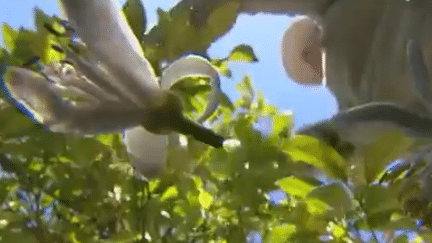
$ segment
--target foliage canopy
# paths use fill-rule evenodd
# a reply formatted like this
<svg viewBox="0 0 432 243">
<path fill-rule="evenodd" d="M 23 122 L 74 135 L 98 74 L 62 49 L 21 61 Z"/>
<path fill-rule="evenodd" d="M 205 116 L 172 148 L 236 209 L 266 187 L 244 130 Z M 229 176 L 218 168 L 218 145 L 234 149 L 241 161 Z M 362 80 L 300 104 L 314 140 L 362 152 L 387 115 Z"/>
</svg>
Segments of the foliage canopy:
<svg viewBox="0 0 432 243">
<path fill-rule="evenodd" d="M 148 182 L 136 179 L 123 144 L 121 134 L 117 133 L 86 137 L 51 133 L 34 123 L 3 93 L 0 100 L 0 162 L 2 173 L 0 180 L 0 241 L 7 242 L 237 242 L 243 242 L 255 232 L 261 235 L 263 242 L 367 242 L 356 233 L 357 229 L 392 231 L 396 229 L 416 230 L 419 235 L 413 242 L 431 239 L 432 234 L 417 228 L 416 219 L 428 217 L 428 198 L 422 197 L 422 187 L 414 180 L 404 179 L 402 175 L 408 168 L 397 167 L 386 174 L 388 163 L 406 147 L 407 139 L 396 135 L 378 142 L 368 151 L 367 159 L 360 172 L 367 182 L 359 187 L 350 186 L 346 157 L 340 155 L 329 145 L 312 137 L 292 134 L 293 117 L 266 103 L 262 94 L 254 89 L 251 77 L 247 76 L 236 85 L 241 97 L 234 103 L 225 95 L 219 108 L 209 121 L 214 130 L 225 136 L 240 139 L 242 146 L 227 150 L 210 148 L 190 139 L 187 146 L 170 148 L 165 171 L 161 176 Z M 148 32 L 144 9 L 140 0 L 128 0 L 123 9 L 135 35 L 141 41 L 146 56 L 159 75 L 163 62 L 172 61 L 186 53 L 206 54 L 206 50 L 215 39 L 228 31 L 236 20 L 239 3 L 232 1 L 212 11 L 205 25 L 197 26 L 190 24 L 191 12 L 182 5 L 175 6 L 169 11 L 158 10 L 159 22 Z M 48 23 L 61 31 L 58 17 L 46 15 L 42 10 L 35 10 L 36 30 L 14 29 L 4 22 L 1 29 L 5 46 L 0 53 L 0 72 L 10 65 L 21 65 L 36 54 L 44 64 L 63 59 L 63 55 L 52 48 L 59 40 L 43 26 Z M 174 88 L 182 95 L 187 115 L 193 117 L 204 109 L 209 86 L 206 79 L 195 77 L 185 79 Z M 244 44 L 233 48 L 227 57 L 212 57 L 211 61 L 224 76 L 231 77 L 229 62 L 255 62 L 259 60 L 250 46 Z M 255 127 L 261 119 L 268 119 L 272 124 L 267 135 Z M 272 193 L 281 189 L 287 196 L 277 202 Z M 403 233 L 393 242 L 410 242 Z M 377 183 L 385 174 L 387 183 Z"/>
</svg>

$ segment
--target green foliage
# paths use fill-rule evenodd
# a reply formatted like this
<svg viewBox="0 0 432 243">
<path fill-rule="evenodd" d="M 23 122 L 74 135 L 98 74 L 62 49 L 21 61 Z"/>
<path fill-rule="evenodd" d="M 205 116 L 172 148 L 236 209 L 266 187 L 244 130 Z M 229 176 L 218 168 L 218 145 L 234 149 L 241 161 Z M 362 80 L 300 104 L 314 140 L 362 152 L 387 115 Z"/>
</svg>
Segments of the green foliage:
<svg viewBox="0 0 432 243">
<path fill-rule="evenodd" d="M 159 8 L 157 13 L 160 21 L 143 37 L 143 45 L 146 56 L 152 64 L 158 63 L 158 60 L 173 60 L 186 53 L 206 54 L 208 48 L 215 39 L 225 33 L 231 28 L 237 17 L 237 11 L 241 5 L 236 1 L 230 1 L 220 5 L 211 13 L 203 27 L 198 27 L 191 24 L 192 20 L 192 11 L 189 6 L 183 4 L 179 4 L 173 7 L 170 11 L 166 12 Z"/>
<path fill-rule="evenodd" d="M 228 59 L 231 61 L 237 61 L 252 62 L 256 62 L 259 60 L 258 59 L 255 55 L 251 46 L 247 45 L 239 45 L 230 52 Z"/>
<path fill-rule="evenodd" d="M 147 21 L 143 4 L 140 0 L 128 0 L 123 7 L 123 11 L 126 17 L 127 21 L 131 28 L 134 34 L 140 42 L 141 40 L 142 42 L 142 38 L 147 27 Z"/>
<path fill-rule="evenodd" d="M 400 175 L 407 167 L 385 177 L 385 183 L 375 183 L 379 176 L 386 174 L 386 165 L 410 146 L 411 141 L 396 133 L 380 139 L 367 150 L 363 166 L 366 183 L 352 187 L 349 172 L 350 160 L 338 154 L 334 148 L 313 137 L 293 134 L 293 114 L 280 112 L 275 106 L 267 104 L 261 93 L 254 89 L 252 78 L 246 75 L 236 86 L 242 97 L 233 103 L 223 94 L 220 106 L 208 122 L 218 134 L 240 140 L 241 146 L 230 149 L 212 149 L 189 138 L 187 148 L 169 148 L 166 171 L 157 178 L 147 182 L 136 179 L 120 135 L 116 133 L 89 137 L 55 134 L 45 130 L 19 111 L 7 98 L 0 98 L 0 163 L 2 170 L 0 181 L 0 241 L 11 242 L 244 242 L 251 232 L 259 232 L 264 242 L 321 242 L 324 236 L 332 242 L 361 242 L 353 233 L 353 228 L 389 230 L 400 229 L 415 229 L 414 218 L 430 218 L 429 197 L 423 192 L 429 186 L 417 183 L 421 173 L 408 180 Z M 199 28 L 188 23 L 191 17 L 190 10 L 179 4 L 167 12 L 158 10 L 159 22 L 147 35 L 143 34 L 146 28 L 144 8 L 140 1 L 128 0 L 123 10 L 135 34 L 143 43 L 145 54 L 159 73 L 162 62 L 172 60 L 185 53 L 192 52 L 205 53 L 210 44 L 233 25 L 239 5 L 237 1 L 232 1 L 212 11 L 206 24 Z M 62 59 L 63 55 L 51 49 L 52 44 L 63 44 L 65 40 L 50 33 L 43 27 L 46 22 L 61 32 L 65 30 L 56 24 L 57 18 L 48 16 L 40 10 L 36 10 L 36 30 L 14 29 L 6 24 L 2 24 L 2 37 L 6 47 L 0 51 L 0 65 L 20 65 L 33 55 L 39 55 L 43 64 Z M 172 89 L 182 95 L 186 115 L 195 118 L 203 111 L 210 89 L 207 78 L 189 77 L 176 84 Z M 254 62 L 259 61 L 250 46 L 242 44 L 234 48 L 227 57 L 214 57 L 212 62 L 224 76 L 231 77 L 228 62 Z M 253 128 L 260 119 L 269 119 L 272 123 L 268 136 Z M 278 203 L 269 195 L 277 189 L 286 193 L 287 197 Z M 419 230 L 419 236 L 412 242 L 431 241 L 431 233 Z M 401 235 L 393 242 L 408 242 L 407 236 Z"/>
</svg>

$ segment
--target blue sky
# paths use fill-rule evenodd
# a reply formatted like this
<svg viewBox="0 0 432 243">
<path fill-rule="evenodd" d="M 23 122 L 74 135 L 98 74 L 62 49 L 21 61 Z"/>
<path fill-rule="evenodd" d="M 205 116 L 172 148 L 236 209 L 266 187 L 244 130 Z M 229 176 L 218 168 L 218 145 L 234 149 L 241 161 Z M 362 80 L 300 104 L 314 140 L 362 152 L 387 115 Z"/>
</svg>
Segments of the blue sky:
<svg viewBox="0 0 432 243">
<path fill-rule="evenodd" d="M 328 90 L 323 87 L 303 87 L 292 82 L 287 76 L 282 65 L 280 43 L 284 32 L 291 22 L 291 18 L 287 16 L 275 16 L 259 14 L 254 16 L 240 15 L 233 29 L 226 35 L 213 44 L 209 50 L 209 56 L 214 57 L 226 57 L 232 48 L 243 43 L 251 45 L 259 59 L 258 64 L 245 64 L 239 63 L 231 64 L 230 68 L 233 72 L 233 79 L 222 79 L 222 88 L 233 100 L 237 98 L 238 94 L 235 89 L 235 85 L 245 74 L 249 74 L 253 79 L 255 87 L 263 93 L 269 103 L 277 106 L 282 110 L 290 110 L 294 112 L 295 116 L 296 128 L 329 117 L 336 112 L 336 102 Z M 0 2 L 0 23 L 6 22 L 15 28 L 22 26 L 33 29 L 33 10 L 36 5 L 49 14 L 61 15 L 55 0 L 20 0 L 16 1 L 4 0 Z M 149 29 L 156 21 L 156 11 L 158 7 L 167 10 L 177 1 L 173 0 L 162 0 L 158 1 L 142 0 L 146 9 Z M 0 45 L 4 45 L 1 38 Z M 120 0 L 122 4 L 126 0 Z"/>
</svg>

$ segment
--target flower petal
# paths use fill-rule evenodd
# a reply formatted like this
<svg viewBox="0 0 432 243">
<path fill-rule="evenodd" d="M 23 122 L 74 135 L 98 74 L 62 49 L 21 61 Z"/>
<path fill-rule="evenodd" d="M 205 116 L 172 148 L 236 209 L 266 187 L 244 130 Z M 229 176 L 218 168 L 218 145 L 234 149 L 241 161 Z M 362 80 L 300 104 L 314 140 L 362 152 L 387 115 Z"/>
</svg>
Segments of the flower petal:
<svg viewBox="0 0 432 243">
<path fill-rule="evenodd" d="M 143 174 L 145 176 L 149 178 L 155 177 L 161 172 L 164 167 L 167 153 L 167 135 L 158 135 L 151 133 L 146 130 L 141 126 L 139 126 L 134 128 L 126 130 L 124 134 L 124 141 L 132 163 L 136 170 Z"/>
<path fill-rule="evenodd" d="M 96 56 L 108 67 L 111 74 L 114 75 L 119 82 L 112 84 L 133 100 L 135 104 L 141 106 L 152 103 L 152 99 L 160 88 L 153 70 L 151 66 L 145 58 L 139 42 L 128 25 L 118 3 L 111 0 L 100 1 L 90 0 L 61 0 L 64 11 L 72 23 L 76 25 L 78 34 L 90 51 Z"/>
<path fill-rule="evenodd" d="M 68 63 L 64 62 L 56 62 L 45 66 L 42 71 L 42 72 L 49 80 L 57 83 L 70 89 L 74 88 L 80 90 L 85 93 L 97 100 L 101 102 L 111 102 L 120 104 L 125 102 L 120 100 L 120 98 L 101 88 L 92 81 L 85 76 L 79 71 L 76 70 L 73 66 Z M 97 68 L 91 68 L 92 72 L 97 72 Z"/>
<path fill-rule="evenodd" d="M 117 131 L 125 128 L 137 126 L 141 123 L 143 111 L 138 108 L 115 103 L 101 103 L 96 107 L 92 103 L 75 101 L 64 98 L 64 92 L 70 90 L 66 87 L 63 87 L 54 82 L 50 82 L 46 77 L 40 74 L 24 68 L 14 67 L 10 67 L 6 70 L 5 79 L 5 84 L 6 92 L 10 94 L 11 98 L 15 100 L 23 106 L 25 113 L 30 113 L 37 122 L 47 126 L 52 132 L 88 134 L 95 134 L 105 132 Z M 73 95 L 78 93 L 72 90 Z"/>
<path fill-rule="evenodd" d="M 26 114 L 31 113 L 32 117 L 42 124 L 51 124 L 58 120 L 62 119 L 67 108 L 67 104 L 61 99 L 61 91 L 54 84 L 49 82 L 40 74 L 24 68 L 14 67 L 9 67 L 6 71 L 4 77 L 4 86 L 6 93 L 19 103 L 25 107 L 26 111 L 24 111 Z"/>
<path fill-rule="evenodd" d="M 101 63 L 88 57 L 84 57 L 83 55 L 74 53 L 73 51 L 67 51 L 67 57 L 74 61 L 77 69 L 81 73 L 96 86 L 97 86 L 106 93 L 113 94 L 111 95 L 115 97 L 107 98 L 111 100 L 115 99 L 122 103 L 130 103 L 131 105 L 135 105 L 133 101 L 128 94 L 123 91 L 118 89 L 117 85 L 119 82 L 116 78 L 109 74 L 106 67 Z"/>
<path fill-rule="evenodd" d="M 211 81 L 211 92 L 207 106 L 204 112 L 198 120 L 199 123 L 203 122 L 206 119 L 215 111 L 219 104 L 221 91 L 220 84 L 220 80 L 218 72 L 211 64 L 208 60 L 200 56 L 194 55 L 189 55 L 175 61 L 169 66 L 164 70 L 161 80 L 161 86 L 163 89 L 167 89 L 177 82 L 186 77 L 191 76 L 199 75 L 206 76 L 210 77 Z"/>
</svg>

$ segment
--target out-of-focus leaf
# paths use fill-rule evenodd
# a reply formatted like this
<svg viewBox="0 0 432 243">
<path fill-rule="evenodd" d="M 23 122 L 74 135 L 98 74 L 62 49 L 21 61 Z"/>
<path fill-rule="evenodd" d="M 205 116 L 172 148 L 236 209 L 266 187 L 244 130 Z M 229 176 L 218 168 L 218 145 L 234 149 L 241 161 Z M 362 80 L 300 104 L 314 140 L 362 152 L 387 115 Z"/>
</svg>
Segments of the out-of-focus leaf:
<svg viewBox="0 0 432 243">
<path fill-rule="evenodd" d="M 7 50 L 9 51 L 10 57 L 8 65 L 21 65 L 29 60 L 31 57 L 36 55 L 42 57 L 43 61 L 45 61 L 45 53 L 47 49 L 45 47 L 45 40 L 46 34 L 41 34 L 37 32 L 24 29 L 15 30 L 11 27 L 6 24 L 2 24 L 2 33 Z"/>
<path fill-rule="evenodd" d="M 397 199 L 397 195 L 398 191 L 392 187 L 386 187 L 379 185 L 373 185 L 366 188 L 364 192 L 364 202 L 363 206 L 366 211 L 371 215 L 376 213 L 381 212 L 388 210 L 397 210 L 401 208 L 401 206 Z"/>
<path fill-rule="evenodd" d="M 21 113 L 15 108 L 9 107 L 1 109 L 0 118 L 4 118 L 0 120 L 0 131 L 3 137 L 7 137 L 22 136 L 24 132 L 28 132 L 30 128 L 36 128 L 35 123 L 25 115 Z"/>
<path fill-rule="evenodd" d="M 276 134 L 280 134 L 281 132 L 285 132 L 287 129 L 291 127 L 293 121 L 293 117 L 292 114 L 281 114 L 274 116 L 272 119 L 273 133 Z"/>
<path fill-rule="evenodd" d="M 15 193 L 19 188 L 19 182 L 17 179 L 9 178 L 2 178 L 0 181 L 0 188 L 2 188 L 2 190 L 0 190 L 0 203 L 3 203 L 7 196 L 11 193 Z M 3 165 L 2 168 L 3 170 Z"/>
<path fill-rule="evenodd" d="M 176 186 L 171 186 L 173 187 L 169 187 L 163 194 L 161 198 L 161 201 L 164 201 L 178 196 L 178 190 Z"/>
<path fill-rule="evenodd" d="M 54 201 L 55 203 L 55 198 L 54 198 L 49 195 L 45 195 L 42 197 L 42 201 L 41 206 L 46 207 L 50 206 Z"/>
<path fill-rule="evenodd" d="M 419 236 L 415 238 L 412 242 L 416 243 L 425 242 L 431 242 L 432 240 L 432 232 L 428 231 L 421 231 L 420 233 L 419 231 Z"/>
<path fill-rule="evenodd" d="M 408 243 L 410 242 L 407 235 L 401 235 L 397 237 L 392 241 L 395 243 Z"/>
<path fill-rule="evenodd" d="M 10 55 L 6 49 L 0 47 L 0 81 L 3 82 L 2 80 L 2 76 L 4 73 L 6 69 L 6 67 L 10 62 Z M 0 98 L 2 96 L 1 92 L 0 94 Z"/>
<path fill-rule="evenodd" d="M 53 26 L 54 24 L 58 22 L 58 19 L 50 16 L 46 14 L 41 10 L 35 7 L 35 23 L 37 32 L 32 32 L 33 38 L 29 39 L 30 47 L 34 54 L 39 56 L 42 62 L 47 63 L 60 60 L 64 58 L 64 54 L 56 51 L 50 47 L 54 44 L 58 44 L 55 40 L 56 37 L 48 32 L 48 31 L 45 27 L 46 24 Z"/>
<path fill-rule="evenodd" d="M 139 241 L 141 238 L 140 234 L 133 232 L 121 231 L 121 232 L 113 234 L 108 241 L 105 242 L 109 243 L 126 243 Z M 91 240 L 90 238 L 89 240 Z"/>
<path fill-rule="evenodd" d="M 269 233 L 268 237 L 265 242 L 280 243 L 288 242 L 290 238 L 292 238 L 296 232 L 296 226 L 292 224 L 285 224 L 283 225 L 277 226 L 271 229 Z"/>
<path fill-rule="evenodd" d="M 56 20 L 56 19 L 46 14 L 40 9 L 36 7 L 34 10 L 34 20 L 37 31 L 41 34 L 48 34 L 45 32 L 49 31 L 45 28 L 45 24 L 49 24 L 50 25 L 57 21 Z"/>
<path fill-rule="evenodd" d="M 242 81 L 236 85 L 237 90 L 242 94 L 241 98 L 236 102 L 236 105 L 242 108 L 249 109 L 251 105 L 254 98 L 255 93 L 253 89 L 252 81 L 251 77 L 247 76 L 245 76 Z"/>
<path fill-rule="evenodd" d="M 329 225 L 328 230 L 330 231 L 334 238 L 339 239 L 341 239 L 347 235 L 347 230 L 346 228 L 339 224 L 333 223 L 335 222 L 330 222 Z"/>
<path fill-rule="evenodd" d="M 232 27 L 235 22 L 237 18 L 237 12 L 240 7 L 239 1 L 230 1 L 223 4 L 220 4 L 218 8 L 213 11 L 212 12 L 207 20 L 207 24 L 204 34 L 210 37 L 210 40 L 213 40 L 215 36 L 219 36 L 225 33 Z"/>
<path fill-rule="evenodd" d="M 229 227 L 229 233 L 227 237 L 227 243 L 233 243 L 244 242 L 244 240 L 246 237 L 245 231 L 244 231 L 243 227 L 237 225 L 233 225 Z"/>
<path fill-rule="evenodd" d="M 405 154 L 413 143 L 413 139 L 405 137 L 401 131 L 395 131 L 381 137 L 375 142 L 368 147 L 364 153 L 365 155 L 365 170 L 367 182 L 372 182 L 377 179 L 377 177 L 386 167 L 388 163 L 397 159 L 402 155 Z"/>
<path fill-rule="evenodd" d="M 331 176 L 336 178 L 345 179 L 347 175 L 346 176 L 345 160 L 331 147 L 327 145 L 315 138 L 303 135 L 297 135 L 285 142 L 282 146 L 283 150 L 295 161 L 302 161 L 311 164 L 317 168 L 325 171 Z"/>
<path fill-rule="evenodd" d="M 229 61 L 226 59 L 212 59 L 211 62 L 217 69 L 219 73 L 226 77 L 230 78 L 232 77 L 232 73 L 228 66 Z"/>
<path fill-rule="evenodd" d="M 15 49 L 15 39 L 17 38 L 18 34 L 13 28 L 6 23 L 3 23 L 2 26 L 1 31 L 3 39 L 3 42 L 5 46 L 9 52 L 13 52 Z"/>
<path fill-rule="evenodd" d="M 199 200 L 199 201 L 202 207 L 208 210 L 213 203 L 213 196 L 209 193 L 206 191 L 202 189 L 201 191 L 200 189 Z"/>
<path fill-rule="evenodd" d="M 385 230 L 404 229 L 411 230 L 415 230 L 418 228 L 417 224 L 416 219 L 406 216 L 402 215 L 398 212 L 395 212 L 390 216 L 390 220 L 388 224 L 384 227 L 381 228 Z"/>
<path fill-rule="evenodd" d="M 110 133 L 106 134 L 101 134 L 97 136 L 94 138 L 102 144 L 107 146 L 111 148 L 113 148 L 119 143 L 121 139 L 121 135 L 118 133 Z"/>
<path fill-rule="evenodd" d="M 235 47 L 230 53 L 228 57 L 228 60 L 234 62 L 257 62 L 258 60 L 251 46 L 242 44 Z"/>
<path fill-rule="evenodd" d="M 131 28 L 134 34 L 141 43 L 143 36 L 143 35 L 146 30 L 147 26 L 147 21 L 144 7 L 141 0 L 127 0 L 123 7 L 123 11 L 126 17 L 127 21 Z"/>
<path fill-rule="evenodd" d="M 321 186 L 314 188 L 307 196 L 308 199 L 312 199 L 314 198 L 319 200 L 331 207 L 337 217 L 344 217 L 347 212 L 354 209 L 354 199 L 351 194 L 348 190 L 348 188 L 340 183 L 334 183 L 329 185 Z"/>
<path fill-rule="evenodd" d="M 302 198 L 304 198 L 314 187 L 315 186 L 311 184 L 297 178 L 293 176 L 291 176 L 280 180 L 276 182 L 277 185 L 288 194 Z"/>
<path fill-rule="evenodd" d="M 332 209 L 328 204 L 323 201 L 316 198 L 306 198 L 305 201 L 306 205 L 307 203 L 308 210 L 311 214 L 318 215 L 322 215 Z"/>
<path fill-rule="evenodd" d="M 284 113 L 280 114 L 274 115 L 271 117 L 272 121 L 272 130 L 269 137 L 267 138 L 275 142 L 282 138 L 288 138 L 290 135 L 291 131 L 294 121 L 294 116 L 290 113 Z"/>
</svg>

